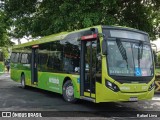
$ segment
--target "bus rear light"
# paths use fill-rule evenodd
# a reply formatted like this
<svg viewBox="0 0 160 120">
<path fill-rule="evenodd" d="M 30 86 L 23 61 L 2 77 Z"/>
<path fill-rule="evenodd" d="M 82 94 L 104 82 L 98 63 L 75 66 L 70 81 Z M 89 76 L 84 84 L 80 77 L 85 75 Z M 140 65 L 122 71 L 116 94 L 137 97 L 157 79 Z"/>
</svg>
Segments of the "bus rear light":
<svg viewBox="0 0 160 120">
<path fill-rule="evenodd" d="M 110 89 L 115 92 L 121 91 L 120 90 L 117 85 L 107 80 L 106 81 L 106 87 Z"/>
<path fill-rule="evenodd" d="M 150 86 L 148 90 L 149 91 L 151 91 L 154 87 L 155 89 L 155 83 L 153 82 Z"/>
<path fill-rule="evenodd" d="M 93 34 L 91 35 L 83 36 L 82 35 L 81 40 L 94 40 L 92 39 L 96 40 L 98 36 L 96 35 L 98 34 Z"/>
</svg>

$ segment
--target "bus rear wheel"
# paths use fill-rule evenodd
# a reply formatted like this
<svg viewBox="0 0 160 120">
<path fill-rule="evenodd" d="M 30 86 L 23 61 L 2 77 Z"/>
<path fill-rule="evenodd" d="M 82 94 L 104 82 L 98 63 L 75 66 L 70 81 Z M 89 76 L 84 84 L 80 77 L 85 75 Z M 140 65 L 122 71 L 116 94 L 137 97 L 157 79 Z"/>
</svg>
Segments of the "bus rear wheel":
<svg viewBox="0 0 160 120">
<path fill-rule="evenodd" d="M 72 103 L 76 102 L 77 100 L 78 99 L 74 98 L 74 90 L 73 85 L 71 80 L 68 80 L 64 83 L 63 88 L 63 97 L 65 101 Z"/>
<path fill-rule="evenodd" d="M 25 76 L 23 74 L 21 77 L 21 86 L 22 88 L 26 88 L 25 81 Z"/>
</svg>

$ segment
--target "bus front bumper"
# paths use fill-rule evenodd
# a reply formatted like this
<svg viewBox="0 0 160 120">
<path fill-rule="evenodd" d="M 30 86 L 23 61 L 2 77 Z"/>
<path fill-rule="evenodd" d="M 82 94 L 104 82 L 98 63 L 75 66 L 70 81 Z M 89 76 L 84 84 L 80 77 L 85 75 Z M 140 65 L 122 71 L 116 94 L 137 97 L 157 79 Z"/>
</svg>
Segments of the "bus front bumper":
<svg viewBox="0 0 160 120">
<path fill-rule="evenodd" d="M 152 91 L 141 92 L 131 93 L 124 92 L 118 91 L 120 92 L 115 92 L 111 90 L 105 86 L 102 87 L 102 85 L 96 92 L 96 103 L 103 102 L 113 102 L 128 101 L 132 101 L 147 100 L 151 100 L 154 95 L 154 89 L 150 90 Z"/>
</svg>

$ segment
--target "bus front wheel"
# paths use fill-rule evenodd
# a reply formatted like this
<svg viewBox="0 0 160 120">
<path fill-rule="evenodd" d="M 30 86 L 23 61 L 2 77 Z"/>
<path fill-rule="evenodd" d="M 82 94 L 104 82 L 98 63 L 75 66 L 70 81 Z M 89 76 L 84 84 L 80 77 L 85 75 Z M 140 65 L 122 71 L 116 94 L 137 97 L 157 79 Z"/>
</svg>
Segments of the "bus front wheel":
<svg viewBox="0 0 160 120">
<path fill-rule="evenodd" d="M 21 77 L 21 87 L 24 88 L 26 87 L 25 82 L 25 76 L 23 74 Z"/>
<path fill-rule="evenodd" d="M 63 86 L 63 97 L 65 101 L 73 103 L 77 101 L 76 97 L 75 99 L 74 96 L 74 90 L 73 85 L 71 80 L 69 80 L 65 82 Z"/>
</svg>

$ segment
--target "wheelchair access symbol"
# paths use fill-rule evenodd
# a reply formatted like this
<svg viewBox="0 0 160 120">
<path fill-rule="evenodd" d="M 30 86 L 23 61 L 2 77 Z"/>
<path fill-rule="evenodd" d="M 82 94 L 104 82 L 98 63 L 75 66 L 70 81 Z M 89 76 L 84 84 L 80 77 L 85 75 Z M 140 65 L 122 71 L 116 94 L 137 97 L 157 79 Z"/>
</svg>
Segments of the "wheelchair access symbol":
<svg viewBox="0 0 160 120">
<path fill-rule="evenodd" d="M 142 76 L 142 73 L 140 68 L 136 67 L 135 70 L 135 75 L 138 76 Z"/>
</svg>

